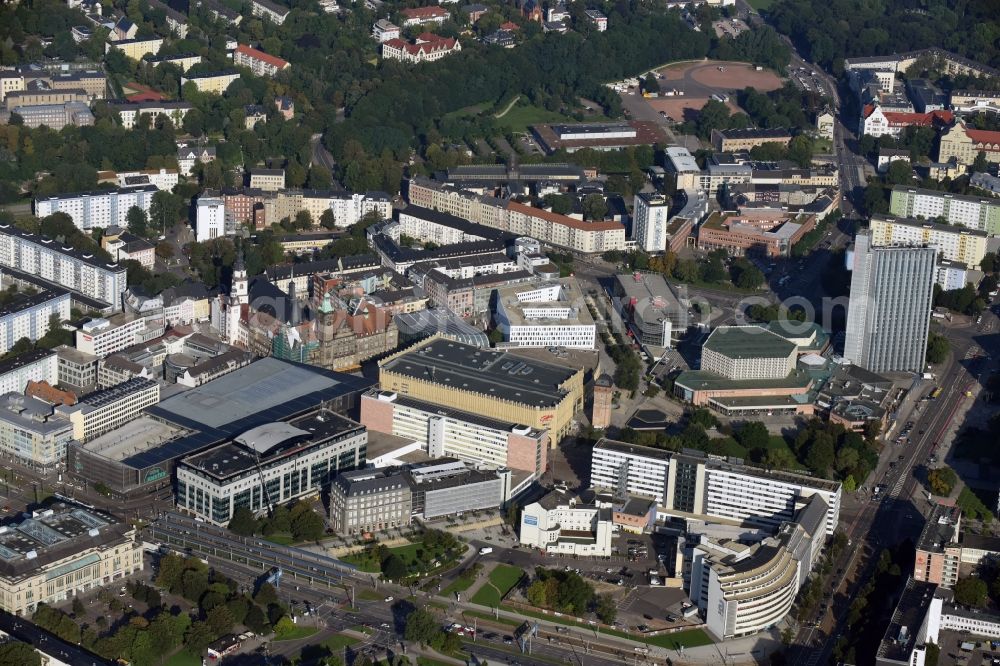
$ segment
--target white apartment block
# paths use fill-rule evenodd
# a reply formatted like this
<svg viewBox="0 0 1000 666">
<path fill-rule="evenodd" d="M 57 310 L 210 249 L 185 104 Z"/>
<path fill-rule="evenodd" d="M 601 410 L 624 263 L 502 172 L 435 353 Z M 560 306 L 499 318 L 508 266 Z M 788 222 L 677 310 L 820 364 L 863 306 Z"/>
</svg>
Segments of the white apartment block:
<svg viewBox="0 0 1000 666">
<path fill-rule="evenodd" d="M 396 227 L 390 235 L 397 241 L 399 235 L 404 234 L 425 243 L 432 242 L 442 246 L 487 239 L 482 235 L 477 235 L 477 232 L 488 232 L 491 238 L 497 233 L 446 213 L 421 208 L 414 206 L 410 206 L 399 212 Z"/>
<path fill-rule="evenodd" d="M 55 241 L 25 232 L 12 225 L 0 225 L 0 265 L 35 275 L 43 279 L 79 293 L 84 296 L 108 303 L 112 311 L 122 310 L 122 295 L 127 288 L 126 269 L 116 264 L 108 264 L 98 260 L 91 255 L 61 246 Z"/>
<path fill-rule="evenodd" d="M 277 25 L 282 25 L 290 12 L 288 8 L 278 4 L 269 0 L 251 0 L 251 12 L 253 16 L 263 18 Z"/>
<path fill-rule="evenodd" d="M 4 361 L 0 361 L 0 395 L 11 393 L 23 393 L 29 381 L 39 382 L 44 381 L 54 386 L 59 382 L 58 365 L 58 358 L 56 352 L 49 350 L 35 350 Z"/>
<path fill-rule="evenodd" d="M 670 199 L 658 193 L 638 193 L 634 199 L 633 224 L 633 239 L 639 248 L 647 252 L 663 252 L 666 247 L 670 205 Z"/>
<path fill-rule="evenodd" d="M 825 524 L 826 534 L 832 534 L 839 519 L 841 488 L 839 483 L 806 476 L 728 463 L 721 460 L 678 454 L 651 448 L 603 439 L 592 448 L 591 483 L 594 488 L 606 489 L 654 499 L 662 511 L 669 514 L 674 512 L 717 517 L 774 528 L 783 521 L 791 520 L 798 509 L 805 505 L 813 495 L 821 495 L 828 508 Z"/>
<path fill-rule="evenodd" d="M 753 470 L 744 466 L 727 465 L 710 465 L 706 468 L 704 513 L 708 515 L 775 528 L 783 521 L 791 521 L 796 511 L 804 506 L 812 495 L 817 494 L 823 498 L 828 508 L 825 529 L 827 534 L 833 534 L 838 522 L 841 496 L 841 487 L 839 483 L 778 471 Z"/>
<path fill-rule="evenodd" d="M 399 38 L 400 36 L 400 28 L 385 19 L 380 19 L 373 24 L 372 31 L 373 38 L 380 43 Z"/>
<path fill-rule="evenodd" d="M 897 217 L 931 220 L 942 218 L 950 225 L 960 225 L 967 228 L 986 232 L 991 235 L 1000 235 L 1000 199 L 986 197 L 968 196 L 922 189 L 898 186 L 893 188 L 890 205 L 890 214 Z"/>
<path fill-rule="evenodd" d="M 940 259 L 962 263 L 977 270 L 987 251 L 988 234 L 984 231 L 980 231 L 961 226 L 952 226 L 906 218 L 895 218 L 876 215 L 870 220 L 871 238 L 872 246 L 916 246 L 937 248 Z"/>
<path fill-rule="evenodd" d="M 156 117 L 162 115 L 170 119 L 175 128 L 180 128 L 187 114 L 193 107 L 189 102 L 179 101 L 161 101 L 157 102 L 108 102 L 109 110 L 116 112 L 121 120 L 123 128 L 134 129 L 141 116 L 147 115 L 152 117 L 151 124 L 155 124 Z"/>
<path fill-rule="evenodd" d="M 369 192 L 364 194 L 354 193 L 348 196 L 336 195 L 330 198 L 329 207 L 333 213 L 335 225 L 340 228 L 350 226 L 359 222 L 370 213 L 376 213 L 383 219 L 390 219 L 392 215 L 392 202 L 388 194 L 381 192 Z"/>
<path fill-rule="evenodd" d="M 197 199 L 195 229 L 196 241 L 203 242 L 226 236 L 226 218 L 223 198 L 202 196 Z"/>
<path fill-rule="evenodd" d="M 596 341 L 596 326 L 584 301 L 579 285 L 575 279 L 569 278 L 536 286 L 516 285 L 497 290 L 495 305 L 495 317 L 498 329 L 503 332 L 508 347 L 562 347 L 582 349 L 593 349 Z"/>
<path fill-rule="evenodd" d="M 159 190 L 172 191 L 179 181 L 179 175 L 177 169 L 171 169 L 159 168 L 117 173 L 119 187 L 125 187 L 137 181 L 146 181 L 142 184 L 147 184 L 151 185 Z"/>
<path fill-rule="evenodd" d="M 148 214 L 153 195 L 158 189 L 151 185 L 120 188 L 116 190 L 61 194 L 35 200 L 34 205 L 36 217 L 45 217 L 58 212 L 68 214 L 78 228 L 85 231 L 112 226 L 127 227 L 127 214 L 130 208 L 137 207 Z"/>
<path fill-rule="evenodd" d="M 53 291 L 42 291 L 0 309 L 0 353 L 6 353 L 19 339 L 27 338 L 34 342 L 48 333 L 50 316 L 55 315 L 62 321 L 70 319 L 71 298 L 68 291 L 61 290 L 57 293 Z"/>
<path fill-rule="evenodd" d="M 160 384 L 148 378 L 136 377 L 118 385 L 89 394 L 72 406 L 60 405 L 55 411 L 69 420 L 73 425 L 73 438 L 80 442 L 86 442 L 137 418 L 147 408 L 160 402 Z"/>
<path fill-rule="evenodd" d="M 80 329 L 76 331 L 76 348 L 80 351 L 103 358 L 132 346 L 143 341 L 141 333 L 146 330 L 146 324 L 143 318 L 119 313 L 110 319 L 100 318 L 92 320 L 82 325 Z"/>
</svg>

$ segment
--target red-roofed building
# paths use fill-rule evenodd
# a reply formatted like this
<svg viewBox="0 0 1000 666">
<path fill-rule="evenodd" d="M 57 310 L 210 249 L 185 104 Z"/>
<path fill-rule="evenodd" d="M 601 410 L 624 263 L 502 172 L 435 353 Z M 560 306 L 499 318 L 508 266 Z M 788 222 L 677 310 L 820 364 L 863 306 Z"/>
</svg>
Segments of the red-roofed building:
<svg viewBox="0 0 1000 666">
<path fill-rule="evenodd" d="M 382 54 L 383 58 L 413 63 L 432 62 L 457 52 L 461 51 L 461 44 L 455 39 L 441 37 L 432 33 L 421 33 L 412 44 L 398 38 L 387 41 L 382 44 Z"/>
<path fill-rule="evenodd" d="M 971 166 L 980 152 L 985 153 L 987 161 L 994 163 L 1000 163 L 1000 131 L 977 130 L 969 128 L 963 123 L 959 122 L 941 135 L 938 162 L 947 162 L 954 159 L 961 165 Z"/>
<path fill-rule="evenodd" d="M 937 127 L 947 127 L 955 120 L 952 111 L 938 110 L 922 113 L 913 113 L 884 111 L 877 105 L 869 104 L 864 107 L 860 133 L 876 137 L 886 135 L 898 137 L 904 128 L 912 126 Z"/>
<path fill-rule="evenodd" d="M 124 87 L 135 91 L 134 93 L 126 95 L 125 99 L 130 102 L 157 102 L 167 100 L 166 96 L 153 89 L 135 82 L 130 82 Z"/>
<path fill-rule="evenodd" d="M 519 25 L 513 22 L 508 21 L 500 25 L 499 29 L 509 31 L 515 31 L 519 29 Z"/>
<path fill-rule="evenodd" d="M 403 22 L 403 26 L 423 25 L 433 23 L 440 25 L 450 18 L 450 13 L 446 10 L 439 6 L 430 6 L 426 7 L 410 8 L 401 10 L 401 13 L 404 18 Z"/>
<path fill-rule="evenodd" d="M 259 76 L 275 76 L 278 72 L 290 67 L 290 63 L 282 59 L 246 45 L 239 44 L 234 52 L 234 64 L 250 68 L 253 74 Z"/>
</svg>

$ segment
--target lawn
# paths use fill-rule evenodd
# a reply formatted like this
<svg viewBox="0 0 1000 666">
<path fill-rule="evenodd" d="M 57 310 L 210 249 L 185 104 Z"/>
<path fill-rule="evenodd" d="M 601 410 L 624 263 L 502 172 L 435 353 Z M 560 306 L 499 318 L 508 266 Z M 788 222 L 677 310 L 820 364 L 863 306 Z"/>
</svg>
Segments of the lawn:
<svg viewBox="0 0 1000 666">
<path fill-rule="evenodd" d="M 367 589 L 364 589 L 357 592 L 356 596 L 363 600 L 375 601 L 384 599 L 385 595 L 381 594 L 376 591 Z"/>
<path fill-rule="evenodd" d="M 289 534 L 274 534 L 269 536 L 265 537 L 265 539 L 271 542 L 275 543 L 279 545 L 283 545 L 287 546 L 296 543 L 295 539 Z"/>
<path fill-rule="evenodd" d="M 772 4 L 774 0 L 748 0 L 748 4 L 756 11 L 767 10 Z"/>
<path fill-rule="evenodd" d="M 165 666 L 202 666 L 202 659 L 192 655 L 185 650 L 181 650 L 175 654 L 165 662 Z"/>
<path fill-rule="evenodd" d="M 279 637 L 273 638 L 274 642 L 299 640 L 310 636 L 314 634 L 319 630 L 316 627 L 297 625 L 289 632 Z"/>
<path fill-rule="evenodd" d="M 522 623 L 515 620 L 511 620 L 501 617 L 498 619 L 493 615 L 489 613 L 465 610 L 461 613 L 465 618 L 474 617 L 480 619 L 487 620 L 496 624 L 500 624 L 516 628 Z"/>
<path fill-rule="evenodd" d="M 417 575 L 423 576 L 437 569 L 445 568 L 451 564 L 453 560 L 445 559 L 448 552 L 441 548 L 431 549 L 431 556 L 429 561 L 437 560 L 441 563 L 429 571 L 424 571 L 422 562 L 417 556 L 417 551 L 428 551 L 427 547 L 421 541 L 387 549 L 389 554 L 399 557 L 407 568 L 410 576 Z M 368 573 L 380 573 L 382 564 L 373 558 L 369 549 L 365 549 L 347 555 L 341 558 L 345 562 L 356 565 L 361 571 Z"/>
<path fill-rule="evenodd" d="M 323 646 L 329 649 L 332 653 L 337 654 L 345 648 L 354 645 L 361 640 L 359 639 L 342 634 L 336 634 L 322 643 Z"/>
<path fill-rule="evenodd" d="M 474 577 L 460 577 L 441 591 L 442 596 L 450 597 L 458 593 L 465 592 L 475 582 L 476 578 Z"/>
<path fill-rule="evenodd" d="M 498 127 L 514 132 L 526 132 L 529 125 L 538 124 L 564 122 L 575 122 L 574 118 L 558 112 L 549 111 L 543 108 L 531 105 L 525 105 L 517 104 L 504 115 L 495 121 Z M 601 116 L 588 117 L 588 120 L 598 121 L 604 118 Z"/>
<path fill-rule="evenodd" d="M 504 596 L 515 586 L 524 574 L 522 569 L 508 565 L 500 564 L 490 573 L 488 583 L 484 584 L 471 599 L 472 603 L 493 607 L 499 605 Z"/>
</svg>

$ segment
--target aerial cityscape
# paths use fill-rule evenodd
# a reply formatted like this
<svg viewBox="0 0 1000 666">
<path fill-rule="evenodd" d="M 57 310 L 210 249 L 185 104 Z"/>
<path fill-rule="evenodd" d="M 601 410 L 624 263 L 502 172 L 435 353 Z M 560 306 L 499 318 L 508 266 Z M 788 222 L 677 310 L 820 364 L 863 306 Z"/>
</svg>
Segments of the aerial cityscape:
<svg viewBox="0 0 1000 666">
<path fill-rule="evenodd" d="M 929 3 L 821 0 L 7 0 L 0 10 L 0 666 L 552 666 L 981 666 L 1000 665 L 1000 12 L 995 2 Z"/>
</svg>

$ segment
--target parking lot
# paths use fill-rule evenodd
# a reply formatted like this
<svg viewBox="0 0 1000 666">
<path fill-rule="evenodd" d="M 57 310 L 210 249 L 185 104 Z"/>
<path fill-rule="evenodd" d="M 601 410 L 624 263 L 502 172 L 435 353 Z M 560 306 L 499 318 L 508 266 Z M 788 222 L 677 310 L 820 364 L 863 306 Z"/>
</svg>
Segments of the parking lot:
<svg viewBox="0 0 1000 666">
<path fill-rule="evenodd" d="M 939 666 L 991 666 L 995 664 L 1000 664 L 1000 644 L 993 648 L 989 639 L 973 636 L 967 633 L 960 633 L 953 631 L 944 631 L 939 633 L 940 649 L 940 655 L 938 661 Z M 971 644 L 972 649 L 968 649 Z"/>
</svg>

